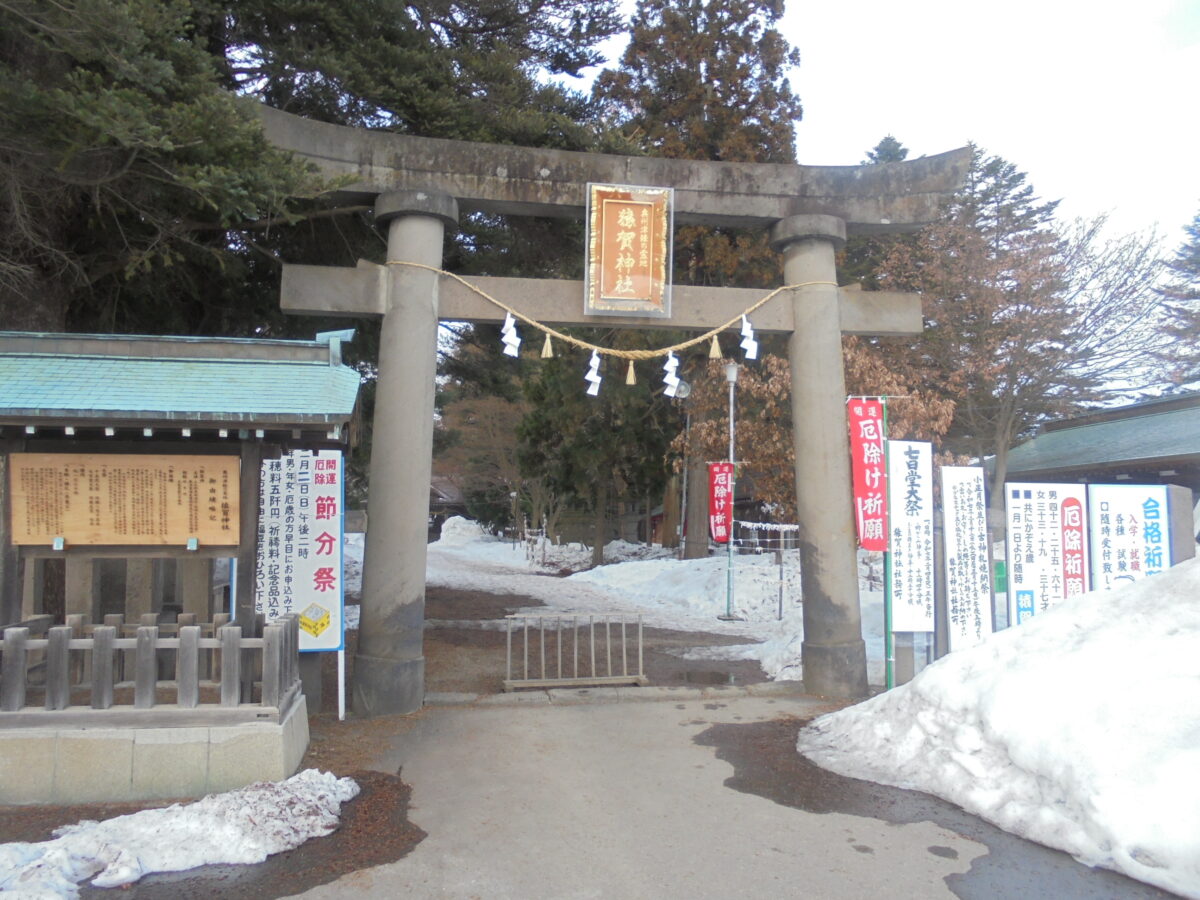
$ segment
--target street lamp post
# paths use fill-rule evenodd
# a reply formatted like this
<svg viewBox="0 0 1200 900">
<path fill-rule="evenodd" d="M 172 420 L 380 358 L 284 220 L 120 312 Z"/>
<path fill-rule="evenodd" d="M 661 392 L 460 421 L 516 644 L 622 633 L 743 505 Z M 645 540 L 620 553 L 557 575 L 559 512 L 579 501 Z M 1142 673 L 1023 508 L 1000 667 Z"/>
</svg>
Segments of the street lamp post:
<svg viewBox="0 0 1200 900">
<path fill-rule="evenodd" d="M 733 609 L 733 555 L 734 533 L 734 506 L 736 479 L 735 458 L 735 390 L 739 367 L 737 363 L 731 361 L 725 365 L 725 375 L 728 383 L 729 437 L 728 462 L 734 467 L 730 482 L 730 501 L 729 530 L 727 544 L 727 601 L 725 614 L 717 618 L 724 621 L 739 621 L 741 617 L 735 615 Z"/>
</svg>

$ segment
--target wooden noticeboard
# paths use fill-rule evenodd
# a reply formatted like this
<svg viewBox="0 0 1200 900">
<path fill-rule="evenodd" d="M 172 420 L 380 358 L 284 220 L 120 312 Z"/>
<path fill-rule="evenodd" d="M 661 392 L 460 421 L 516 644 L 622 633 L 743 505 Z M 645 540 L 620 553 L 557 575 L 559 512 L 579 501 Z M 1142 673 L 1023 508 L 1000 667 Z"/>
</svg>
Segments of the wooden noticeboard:
<svg viewBox="0 0 1200 900">
<path fill-rule="evenodd" d="M 12 540 L 17 545 L 50 545 L 59 536 L 69 545 L 185 546 L 190 538 L 196 538 L 200 546 L 233 546 L 239 543 L 239 483 L 240 461 L 238 456 L 13 453 L 10 457 L 10 484 Z"/>
</svg>

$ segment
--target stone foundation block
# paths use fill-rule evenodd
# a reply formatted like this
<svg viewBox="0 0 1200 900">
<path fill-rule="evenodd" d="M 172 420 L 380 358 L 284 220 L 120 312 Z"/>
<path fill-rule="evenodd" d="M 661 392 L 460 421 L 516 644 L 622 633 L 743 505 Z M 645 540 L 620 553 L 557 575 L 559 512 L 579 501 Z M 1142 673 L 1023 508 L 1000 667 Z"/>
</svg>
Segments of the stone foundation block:
<svg viewBox="0 0 1200 900">
<path fill-rule="evenodd" d="M 134 729 L 79 729 L 59 731 L 54 760 L 54 779 L 53 800 L 59 803 L 72 803 L 134 799 L 132 792 L 132 770 L 134 735 Z"/>
<path fill-rule="evenodd" d="M 208 728 L 159 728 L 137 730 L 134 734 L 131 792 L 135 797 L 169 799 L 202 796 L 207 789 L 208 753 Z"/>
<path fill-rule="evenodd" d="M 53 797 L 54 777 L 54 762 L 56 754 L 57 736 L 56 731 L 27 731 L 19 734 L 0 734 L 0 802 L 16 804 L 47 802 Z"/>
</svg>

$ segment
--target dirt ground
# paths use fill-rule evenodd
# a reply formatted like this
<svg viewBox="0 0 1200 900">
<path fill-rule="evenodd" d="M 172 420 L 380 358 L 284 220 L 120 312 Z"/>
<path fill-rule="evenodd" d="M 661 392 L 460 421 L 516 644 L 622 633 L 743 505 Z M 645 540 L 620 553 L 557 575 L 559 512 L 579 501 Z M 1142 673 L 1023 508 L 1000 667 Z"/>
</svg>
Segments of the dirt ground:
<svg viewBox="0 0 1200 900">
<path fill-rule="evenodd" d="M 289 895 L 333 880 L 349 872 L 402 858 L 425 837 L 424 832 L 408 820 L 410 788 L 397 773 L 370 771 L 380 746 L 410 728 L 421 714 L 339 722 L 336 716 L 336 656 L 323 654 L 321 710 L 310 709 L 311 742 L 300 768 L 313 767 L 355 778 L 362 790 L 359 796 L 345 805 L 339 831 L 253 866 L 209 866 L 184 872 L 152 875 L 125 889 L 122 896 L 149 900 L 211 897 L 272 898 Z M 426 598 L 426 690 L 431 693 L 499 693 L 505 673 L 506 643 L 504 631 L 489 626 L 516 609 L 541 605 L 531 597 L 429 588 Z M 686 660 L 675 654 L 688 648 L 745 643 L 745 638 L 647 628 L 644 632 L 644 670 L 653 685 L 745 684 L 767 680 L 756 661 Z M 0 840 L 35 842 L 51 839 L 54 828 L 86 819 L 105 819 L 147 808 L 169 805 L 165 802 L 110 803 L 63 806 L 0 806 Z M 347 632 L 347 681 L 351 680 L 358 632 Z M 81 884 L 81 897 L 97 897 L 102 891 Z M 540 658 L 539 644 L 530 644 L 534 666 Z M 552 667 L 556 651 L 552 639 L 546 650 Z M 520 660 L 520 637 L 514 639 L 514 655 Z"/>
</svg>

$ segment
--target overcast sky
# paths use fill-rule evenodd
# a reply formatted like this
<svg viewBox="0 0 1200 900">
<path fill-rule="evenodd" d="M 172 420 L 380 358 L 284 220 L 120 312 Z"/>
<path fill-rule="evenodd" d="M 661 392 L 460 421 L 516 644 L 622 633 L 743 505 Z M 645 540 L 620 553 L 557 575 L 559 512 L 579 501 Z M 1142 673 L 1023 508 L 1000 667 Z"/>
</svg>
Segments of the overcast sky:
<svg viewBox="0 0 1200 900">
<path fill-rule="evenodd" d="M 1007 0 L 1003 3 L 962 0 L 862 0 L 842 3 L 789 0 L 782 30 L 803 57 L 792 84 L 805 109 L 797 130 L 798 159 L 804 164 L 855 164 L 886 134 L 892 134 L 910 149 L 910 158 L 942 152 L 972 141 L 1018 165 L 1044 199 L 1063 199 L 1059 211 L 1069 217 L 1108 212 L 1119 231 L 1141 230 L 1157 222 L 1170 248 L 1183 241 L 1182 229 L 1200 208 L 1200 0 Z"/>
<path fill-rule="evenodd" d="M 1019 166 L 1042 199 L 1061 199 L 1060 214 L 1067 218 L 1108 213 L 1117 232 L 1138 231 L 1157 224 L 1169 250 L 1180 246 L 1183 230 L 1200 208 L 1200 0 L 898 0 L 788 0 L 782 31 L 801 52 L 801 65 L 791 82 L 805 109 L 797 130 L 798 161 L 805 164 L 854 165 L 889 132 L 910 149 L 910 159 L 956 148 L 971 141 Z M 622 45 L 604 48 L 618 57 Z M 634 0 L 622 4 L 631 13 Z"/>
</svg>

